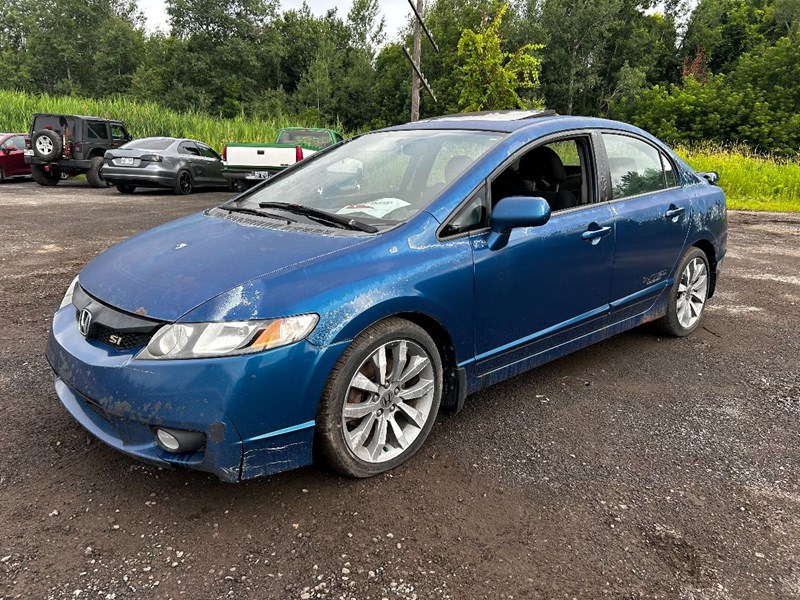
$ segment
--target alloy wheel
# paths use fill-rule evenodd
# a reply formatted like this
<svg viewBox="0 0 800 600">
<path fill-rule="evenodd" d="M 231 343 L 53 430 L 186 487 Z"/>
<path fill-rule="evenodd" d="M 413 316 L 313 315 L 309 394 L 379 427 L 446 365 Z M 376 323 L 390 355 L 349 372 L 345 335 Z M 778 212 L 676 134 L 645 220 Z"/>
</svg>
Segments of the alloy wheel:
<svg viewBox="0 0 800 600">
<path fill-rule="evenodd" d="M 185 194 L 189 194 L 192 188 L 192 183 L 191 176 L 188 172 L 184 171 L 180 175 L 179 183 L 181 191 Z"/>
<path fill-rule="evenodd" d="M 395 340 L 379 346 L 357 369 L 348 387 L 342 412 L 342 429 L 347 447 L 358 458 L 368 463 L 381 463 L 397 457 L 410 447 L 423 429 L 430 416 L 436 390 L 433 365 L 430 355 L 418 344 L 410 340 Z"/>
<path fill-rule="evenodd" d="M 689 329 L 699 320 L 707 298 L 708 286 L 708 272 L 706 264 L 699 256 L 690 261 L 686 266 L 681 276 L 676 300 L 678 321 L 683 328 Z"/>
</svg>

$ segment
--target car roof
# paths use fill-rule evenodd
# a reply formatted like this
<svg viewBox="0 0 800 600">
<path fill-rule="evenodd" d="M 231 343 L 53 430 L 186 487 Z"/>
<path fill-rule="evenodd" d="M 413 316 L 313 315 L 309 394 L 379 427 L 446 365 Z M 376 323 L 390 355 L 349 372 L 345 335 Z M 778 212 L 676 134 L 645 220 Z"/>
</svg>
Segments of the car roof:
<svg viewBox="0 0 800 600">
<path fill-rule="evenodd" d="M 105 121 L 113 123 L 122 123 L 122 121 L 120 120 L 94 116 L 80 115 L 59 114 L 55 113 L 35 113 L 34 118 L 39 116 L 52 117 L 57 117 L 74 118 L 84 120 L 90 120 Z"/>
<path fill-rule="evenodd" d="M 422 120 L 384 129 L 383 131 L 404 130 L 434 130 L 439 129 L 492 131 L 496 132 L 511 133 L 522 129 L 544 127 L 551 129 L 556 122 L 563 129 L 596 128 L 605 128 L 622 130 L 632 132 L 641 132 L 638 128 L 622 122 L 599 118 L 568 115 L 559 115 L 553 111 L 531 110 L 510 110 L 508 111 L 489 111 L 446 115 Z"/>
</svg>

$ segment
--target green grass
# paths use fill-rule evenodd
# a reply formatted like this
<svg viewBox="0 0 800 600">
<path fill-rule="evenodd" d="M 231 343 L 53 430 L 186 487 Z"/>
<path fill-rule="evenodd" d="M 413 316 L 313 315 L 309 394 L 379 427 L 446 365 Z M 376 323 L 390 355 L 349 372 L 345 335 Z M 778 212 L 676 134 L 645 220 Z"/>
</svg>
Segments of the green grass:
<svg viewBox="0 0 800 600">
<path fill-rule="evenodd" d="M 721 147 L 710 145 L 702 145 L 690 147 L 677 147 L 676 152 L 693 168 L 698 171 L 717 171 L 720 176 L 719 186 L 726 192 L 728 208 L 736 210 L 771 211 L 780 212 L 800 212 L 800 165 L 797 158 L 788 159 L 756 154 L 746 148 L 737 146 Z"/>
<path fill-rule="evenodd" d="M 68 114 L 85 114 L 120 119 L 126 122 L 131 133 L 136 137 L 144 137 L 161 135 L 192 138 L 204 141 L 219 150 L 228 142 L 274 142 L 278 129 L 289 126 L 317 126 L 325 124 L 305 123 L 285 117 L 262 120 L 240 117 L 232 119 L 224 119 L 196 111 L 178 112 L 147 102 L 137 102 L 123 98 L 113 98 L 100 100 L 28 94 L 0 89 L 0 131 L 28 131 L 33 112 L 48 112 Z M 722 147 L 710 145 L 687 146 L 675 150 L 697 171 L 717 171 L 720 175 L 720 185 L 727 194 L 729 209 L 792 212 L 800 212 L 800 166 L 797 159 L 783 159 L 757 154 L 743 147 Z"/>
<path fill-rule="evenodd" d="M 0 131 L 29 131 L 32 115 L 37 112 L 49 112 L 59 114 L 89 115 L 123 120 L 134 137 L 166 136 L 183 137 L 202 140 L 220 151 L 226 142 L 274 142 L 279 128 L 290 126 L 316 126 L 316 124 L 299 122 L 285 117 L 262 120 L 241 117 L 226 119 L 195 111 L 177 112 L 149 102 L 137 102 L 123 98 L 111 98 L 100 100 L 44 95 L 34 95 L 0 89 Z"/>
</svg>

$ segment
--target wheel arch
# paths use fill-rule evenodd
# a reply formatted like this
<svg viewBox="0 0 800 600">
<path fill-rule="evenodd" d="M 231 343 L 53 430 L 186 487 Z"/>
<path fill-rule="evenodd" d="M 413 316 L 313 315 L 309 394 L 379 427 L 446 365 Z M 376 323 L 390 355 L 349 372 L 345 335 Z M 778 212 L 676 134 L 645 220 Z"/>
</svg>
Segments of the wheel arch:
<svg viewBox="0 0 800 600">
<path fill-rule="evenodd" d="M 710 274 L 711 274 L 711 283 L 708 294 L 709 298 L 713 296 L 716 287 L 717 271 L 717 262 L 715 248 L 712 242 L 706 238 L 701 238 L 693 242 L 692 246 L 697 248 L 704 252 L 708 261 Z"/>
<path fill-rule="evenodd" d="M 353 322 L 341 332 L 347 331 L 347 336 L 351 341 L 369 328 L 388 319 L 397 318 L 406 320 L 422 328 L 433 340 L 437 347 L 442 361 L 443 373 L 443 384 L 441 408 L 455 412 L 461 409 L 467 392 L 466 375 L 464 369 L 458 369 L 456 345 L 450 332 L 441 320 L 432 315 L 429 311 L 422 310 L 418 308 L 410 310 L 405 309 L 395 310 L 370 311 L 361 315 L 356 326 Z"/>
</svg>

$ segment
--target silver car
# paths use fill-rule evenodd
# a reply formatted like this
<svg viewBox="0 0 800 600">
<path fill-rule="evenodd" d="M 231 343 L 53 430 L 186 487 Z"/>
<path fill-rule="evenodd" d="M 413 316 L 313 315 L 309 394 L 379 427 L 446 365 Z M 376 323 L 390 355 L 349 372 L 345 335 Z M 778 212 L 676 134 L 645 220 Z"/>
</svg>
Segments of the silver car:
<svg viewBox="0 0 800 600">
<path fill-rule="evenodd" d="M 129 142 L 119 148 L 105 152 L 102 176 L 107 182 L 114 184 L 121 193 L 131 193 L 138 187 L 154 187 L 169 188 L 176 194 L 189 194 L 195 187 L 228 187 L 229 183 L 222 175 L 222 158 L 207 144 L 195 140 L 165 137 L 149 137 Z"/>
</svg>

